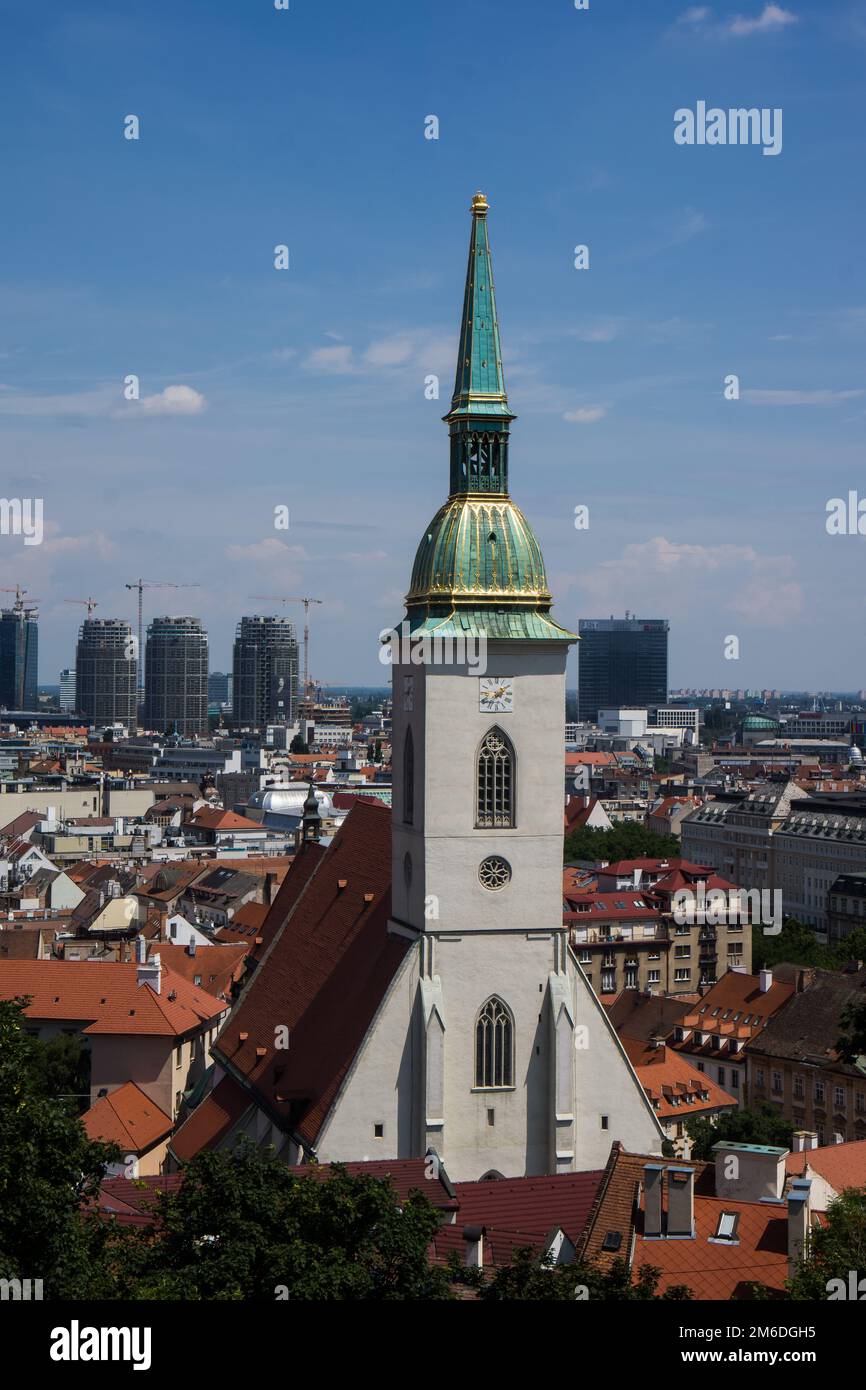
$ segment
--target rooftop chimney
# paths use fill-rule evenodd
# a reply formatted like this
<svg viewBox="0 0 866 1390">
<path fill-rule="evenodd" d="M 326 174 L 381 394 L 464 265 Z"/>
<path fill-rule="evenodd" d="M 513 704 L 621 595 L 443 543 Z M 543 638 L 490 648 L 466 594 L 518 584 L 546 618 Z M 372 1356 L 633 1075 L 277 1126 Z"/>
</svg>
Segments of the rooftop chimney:
<svg viewBox="0 0 866 1390">
<path fill-rule="evenodd" d="M 147 943 L 145 939 L 142 935 L 137 935 L 135 946 L 136 954 L 136 961 L 141 964 L 145 963 L 147 958 Z"/>
<path fill-rule="evenodd" d="M 484 1258 L 484 1237 L 487 1229 L 483 1226 L 465 1226 L 462 1235 L 466 1245 L 465 1266 L 475 1268 L 483 1268 Z"/>
<path fill-rule="evenodd" d="M 787 1230 L 788 1272 L 792 1274 L 797 1262 L 801 1257 L 805 1249 L 810 1229 L 811 1204 L 810 1197 L 811 1179 L 801 1177 L 794 1180 L 788 1195 L 787 1209 L 788 1213 Z"/>
<path fill-rule="evenodd" d="M 694 1169 L 682 1167 L 669 1167 L 667 1171 L 668 1175 L 668 1212 L 667 1237 L 694 1238 Z"/>
<path fill-rule="evenodd" d="M 759 986 L 761 994 L 769 991 L 773 983 L 773 974 L 772 969 L 763 968 L 759 973 Z"/>
<path fill-rule="evenodd" d="M 644 1238 L 660 1238 L 662 1234 L 662 1184 L 664 1169 L 663 1164 L 647 1163 L 644 1167 Z"/>
<path fill-rule="evenodd" d="M 137 966 L 137 985 L 150 985 L 156 994 L 161 994 L 161 956 L 157 953 L 145 962 L 139 962 Z"/>
<path fill-rule="evenodd" d="M 781 1202 L 783 1194 L 785 1175 L 785 1160 L 789 1150 L 780 1147 L 721 1141 L 712 1146 L 715 1162 L 715 1197 L 750 1202 L 762 1201 Z"/>
<path fill-rule="evenodd" d="M 189 940 L 188 945 L 188 953 L 190 957 L 195 957 L 197 944 L 194 938 Z"/>
</svg>

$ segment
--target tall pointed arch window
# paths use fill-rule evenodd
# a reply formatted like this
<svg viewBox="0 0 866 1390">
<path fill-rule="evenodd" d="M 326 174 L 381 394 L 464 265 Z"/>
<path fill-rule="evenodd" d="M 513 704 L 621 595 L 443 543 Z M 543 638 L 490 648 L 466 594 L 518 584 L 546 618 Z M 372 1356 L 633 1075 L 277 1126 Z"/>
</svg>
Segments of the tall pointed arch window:
<svg viewBox="0 0 866 1390">
<path fill-rule="evenodd" d="M 477 762 L 477 789 L 476 828 L 484 829 L 497 828 L 513 828 L 515 824 L 515 756 L 513 746 L 507 736 L 498 728 L 493 728 L 486 734 L 479 748 Z"/>
<path fill-rule="evenodd" d="M 414 818 L 414 743 L 411 725 L 406 730 L 403 753 L 403 819 L 406 824 L 413 824 Z"/>
<path fill-rule="evenodd" d="M 485 1089 L 513 1087 L 514 1065 L 513 1053 L 514 1031 L 512 1015 L 502 1000 L 494 996 L 487 1001 L 477 1018 L 475 1041 L 475 1087 Z"/>
</svg>

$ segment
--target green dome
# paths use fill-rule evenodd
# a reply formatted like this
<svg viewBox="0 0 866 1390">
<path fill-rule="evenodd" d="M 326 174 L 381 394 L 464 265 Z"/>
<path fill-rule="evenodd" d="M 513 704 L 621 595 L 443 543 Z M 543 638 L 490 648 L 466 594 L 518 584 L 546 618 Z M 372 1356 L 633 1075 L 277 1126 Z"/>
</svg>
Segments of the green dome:
<svg viewBox="0 0 866 1390">
<path fill-rule="evenodd" d="M 541 550 L 528 522 L 515 504 L 507 497 L 490 498 L 463 495 L 453 496 L 441 507 L 418 546 L 406 601 L 408 608 L 432 604 L 462 604 L 474 607 L 486 603 L 527 606 L 547 610 L 551 604 Z"/>
<path fill-rule="evenodd" d="M 742 728 L 744 732 L 749 731 L 764 731 L 777 730 L 781 727 L 777 720 L 767 716 L 754 715 L 749 715 L 744 720 Z"/>
</svg>

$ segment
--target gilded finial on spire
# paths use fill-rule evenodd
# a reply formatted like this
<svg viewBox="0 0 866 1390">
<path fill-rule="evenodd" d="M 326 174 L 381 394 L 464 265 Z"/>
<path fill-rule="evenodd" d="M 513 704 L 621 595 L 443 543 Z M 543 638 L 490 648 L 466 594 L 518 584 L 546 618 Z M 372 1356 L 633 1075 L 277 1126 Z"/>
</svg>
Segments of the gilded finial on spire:
<svg viewBox="0 0 866 1390">
<path fill-rule="evenodd" d="M 471 204 L 471 211 L 474 216 L 485 216 L 489 208 L 489 204 L 484 194 L 480 191 L 476 191 Z"/>
</svg>

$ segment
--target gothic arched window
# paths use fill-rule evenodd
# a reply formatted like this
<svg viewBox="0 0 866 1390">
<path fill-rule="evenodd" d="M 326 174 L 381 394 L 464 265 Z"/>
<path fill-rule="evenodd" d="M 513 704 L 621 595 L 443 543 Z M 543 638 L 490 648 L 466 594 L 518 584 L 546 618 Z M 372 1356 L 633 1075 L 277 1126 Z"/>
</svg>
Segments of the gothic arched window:
<svg viewBox="0 0 866 1390">
<path fill-rule="evenodd" d="M 498 727 L 490 730 L 481 742 L 477 760 L 477 791 L 476 828 L 513 828 L 515 824 L 515 758 L 513 746 L 505 734 Z"/>
<path fill-rule="evenodd" d="M 406 731 L 403 754 L 403 819 L 405 824 L 412 824 L 414 819 L 414 744 L 411 726 Z"/>
<path fill-rule="evenodd" d="M 475 1040 L 475 1087 L 485 1089 L 513 1087 L 513 1021 L 510 1012 L 501 1000 L 494 996 L 488 1000 L 477 1018 Z"/>
</svg>

